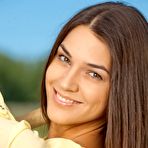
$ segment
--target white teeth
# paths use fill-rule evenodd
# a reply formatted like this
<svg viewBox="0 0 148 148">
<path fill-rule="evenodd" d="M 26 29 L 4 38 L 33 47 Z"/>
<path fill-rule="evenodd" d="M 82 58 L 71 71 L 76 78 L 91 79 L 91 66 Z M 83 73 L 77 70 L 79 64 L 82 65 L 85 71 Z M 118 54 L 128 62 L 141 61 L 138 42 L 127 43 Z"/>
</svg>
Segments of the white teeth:
<svg viewBox="0 0 148 148">
<path fill-rule="evenodd" d="M 57 98 L 58 96 L 59 100 L 66 104 L 70 104 L 68 105 L 75 103 L 75 101 L 67 99 L 64 98 L 57 93 Z"/>
</svg>

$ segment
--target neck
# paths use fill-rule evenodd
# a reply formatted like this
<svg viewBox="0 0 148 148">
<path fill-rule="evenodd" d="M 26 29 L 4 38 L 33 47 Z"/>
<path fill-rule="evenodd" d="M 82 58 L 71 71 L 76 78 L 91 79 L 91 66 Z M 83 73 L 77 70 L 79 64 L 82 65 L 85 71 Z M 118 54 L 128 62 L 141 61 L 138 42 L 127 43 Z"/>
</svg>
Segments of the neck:
<svg viewBox="0 0 148 148">
<path fill-rule="evenodd" d="M 105 120 L 101 121 L 93 121 L 81 124 L 73 125 L 69 126 L 61 125 L 51 122 L 51 124 L 49 130 L 49 138 L 61 137 L 62 138 L 70 139 L 77 143 L 86 148 L 92 148 L 90 147 L 97 148 L 102 148 L 104 147 L 105 131 L 106 124 Z"/>
</svg>

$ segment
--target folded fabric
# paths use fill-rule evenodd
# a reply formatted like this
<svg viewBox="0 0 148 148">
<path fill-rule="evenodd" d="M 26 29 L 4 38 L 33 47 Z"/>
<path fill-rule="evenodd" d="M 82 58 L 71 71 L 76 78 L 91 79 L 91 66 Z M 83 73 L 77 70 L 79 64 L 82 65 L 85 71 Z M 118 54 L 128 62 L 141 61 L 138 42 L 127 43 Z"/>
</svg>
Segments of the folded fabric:
<svg viewBox="0 0 148 148">
<path fill-rule="evenodd" d="M 26 121 L 24 120 L 20 122 L 16 121 L 14 117 L 10 111 L 5 103 L 1 93 L 0 94 L 0 148 L 34 148 L 32 147 L 39 148 L 83 148 L 78 144 L 76 143 L 71 140 L 63 138 L 53 138 L 45 140 L 44 139 L 39 137 L 37 131 L 32 131 L 31 128 L 30 124 Z"/>
</svg>

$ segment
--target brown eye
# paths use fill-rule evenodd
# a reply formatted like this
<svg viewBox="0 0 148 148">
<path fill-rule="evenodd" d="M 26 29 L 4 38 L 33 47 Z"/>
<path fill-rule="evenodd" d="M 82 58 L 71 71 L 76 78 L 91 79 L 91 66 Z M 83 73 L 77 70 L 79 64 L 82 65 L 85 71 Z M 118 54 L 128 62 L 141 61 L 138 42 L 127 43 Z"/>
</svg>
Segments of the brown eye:
<svg viewBox="0 0 148 148">
<path fill-rule="evenodd" d="M 102 79 L 101 75 L 97 74 L 99 73 L 93 72 L 89 72 L 89 74 L 93 79 L 102 80 Z"/>
<path fill-rule="evenodd" d="M 68 57 L 67 59 L 67 57 L 63 55 L 59 55 L 59 58 L 62 62 L 70 64 L 70 61 Z"/>
</svg>

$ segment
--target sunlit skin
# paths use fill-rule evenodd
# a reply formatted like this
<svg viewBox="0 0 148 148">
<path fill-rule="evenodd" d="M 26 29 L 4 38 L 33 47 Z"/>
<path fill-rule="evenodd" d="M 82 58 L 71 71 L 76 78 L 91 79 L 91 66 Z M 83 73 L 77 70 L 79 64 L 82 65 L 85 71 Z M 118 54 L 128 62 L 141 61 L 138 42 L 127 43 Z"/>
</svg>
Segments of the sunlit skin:
<svg viewBox="0 0 148 148">
<path fill-rule="evenodd" d="M 94 148 L 98 146 L 97 140 L 99 131 L 101 131 L 103 126 L 106 121 L 106 111 L 108 102 L 108 98 L 110 85 L 110 78 L 111 58 L 110 53 L 108 47 L 103 40 L 97 38 L 88 26 L 82 26 L 82 25 L 75 28 L 68 34 L 59 47 L 56 55 L 54 59 L 48 68 L 46 74 L 46 81 L 47 103 L 47 112 L 51 122 L 49 137 L 62 137 L 66 138 L 71 139 L 85 146 L 90 146 Z"/>
</svg>

